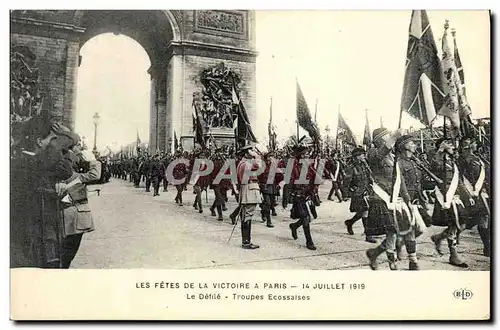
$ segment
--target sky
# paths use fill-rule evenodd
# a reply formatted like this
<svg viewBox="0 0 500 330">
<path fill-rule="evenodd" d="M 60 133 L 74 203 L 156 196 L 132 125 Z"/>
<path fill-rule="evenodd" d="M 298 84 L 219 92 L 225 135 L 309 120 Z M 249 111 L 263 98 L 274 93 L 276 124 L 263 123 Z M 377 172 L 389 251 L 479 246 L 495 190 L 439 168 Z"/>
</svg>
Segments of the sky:
<svg viewBox="0 0 500 330">
<path fill-rule="evenodd" d="M 371 129 L 378 127 L 382 116 L 384 126 L 395 129 L 398 122 L 411 11 L 256 11 L 256 47 L 259 54 L 256 65 L 257 91 L 257 122 L 268 122 L 271 97 L 273 102 L 273 116 L 279 138 L 283 139 L 295 133 L 295 78 L 299 81 L 312 114 L 317 102 L 317 119 L 322 135 L 326 137 L 325 127 L 330 127 L 330 136 L 335 136 L 338 109 L 357 136 L 361 138 L 365 123 L 365 109 L 367 109 Z M 88 145 L 93 143 L 92 115 L 97 111 L 102 117 L 98 132 L 98 147 L 108 145 L 112 149 L 134 141 L 138 131 L 142 141 L 149 139 L 149 75 L 145 72 L 149 67 L 149 59 L 140 45 L 128 37 L 103 34 L 88 41 L 81 49 L 83 59 L 78 78 L 76 131 L 87 137 Z M 440 51 L 445 19 L 449 20 L 450 28 L 454 28 L 465 74 L 467 95 L 474 117 L 490 117 L 490 80 L 489 19 L 486 11 L 427 11 L 437 46 Z M 267 125 L 259 125 L 253 129 L 261 141 L 267 140 Z M 403 127 L 419 126 L 418 122 L 403 116 Z"/>
</svg>

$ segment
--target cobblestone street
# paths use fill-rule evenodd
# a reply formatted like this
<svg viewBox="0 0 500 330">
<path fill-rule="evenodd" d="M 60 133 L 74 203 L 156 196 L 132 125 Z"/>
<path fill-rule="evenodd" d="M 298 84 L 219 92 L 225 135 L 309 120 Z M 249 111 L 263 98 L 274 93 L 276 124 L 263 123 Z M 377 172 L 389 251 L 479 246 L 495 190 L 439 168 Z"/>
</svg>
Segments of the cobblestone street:
<svg viewBox="0 0 500 330">
<path fill-rule="evenodd" d="M 111 179 L 110 183 L 103 185 L 100 196 L 91 196 L 90 203 L 96 226 L 96 231 L 84 235 L 81 247 L 71 268 L 104 269 L 156 268 L 171 269 L 194 269 L 198 268 L 237 269 L 325 269 L 339 270 L 360 269 L 370 271 L 365 254 L 365 250 L 376 245 L 364 242 L 362 222 L 358 221 L 354 226 L 355 236 L 348 235 L 343 221 L 352 216 L 348 209 L 350 203 L 341 203 L 325 200 L 331 183 L 324 184 L 320 189 L 323 202 L 318 209 L 318 218 L 312 222 L 311 229 L 317 251 L 311 251 L 306 248 L 303 232 L 299 229 L 299 240 L 292 240 L 288 226 L 291 222 L 289 209 L 283 210 L 281 206 L 277 207 L 278 216 L 273 218 L 275 228 L 268 228 L 261 221 L 258 209 L 252 227 L 252 241 L 261 246 L 258 250 L 245 250 L 240 247 L 241 241 L 239 222 L 229 243 L 228 240 L 233 228 L 228 216 L 236 206 L 234 196 L 230 196 L 228 211 L 224 212 L 224 221 L 220 222 L 210 215 L 209 207 L 213 200 L 213 192 L 209 190 L 208 203 L 203 195 L 204 213 L 200 214 L 191 206 L 194 198 L 190 185 L 184 193 L 185 206 L 181 207 L 174 203 L 175 188 L 170 186 L 168 192 L 160 192 L 160 196 L 153 197 L 153 193 L 146 193 L 143 181 L 140 188 L 134 188 L 132 183 L 117 179 Z M 448 264 L 449 253 L 439 257 L 430 240 L 430 235 L 443 229 L 439 227 L 430 227 L 418 240 L 418 256 L 422 270 L 460 270 Z M 489 270 L 489 260 L 482 255 L 482 245 L 476 228 L 462 233 L 459 250 L 463 258 L 469 265 L 469 270 Z M 388 270 L 385 254 L 380 259 L 380 270 Z M 401 270 L 408 269 L 408 261 L 398 263 Z"/>
</svg>

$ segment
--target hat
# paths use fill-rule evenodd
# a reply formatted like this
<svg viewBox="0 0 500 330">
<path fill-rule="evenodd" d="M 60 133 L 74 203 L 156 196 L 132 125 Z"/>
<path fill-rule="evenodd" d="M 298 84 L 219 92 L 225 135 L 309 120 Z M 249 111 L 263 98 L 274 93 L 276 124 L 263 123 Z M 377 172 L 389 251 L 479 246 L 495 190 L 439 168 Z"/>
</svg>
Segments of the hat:
<svg viewBox="0 0 500 330">
<path fill-rule="evenodd" d="M 238 155 L 242 155 L 248 151 L 253 149 L 254 148 L 250 145 L 246 145 L 246 146 L 241 147 L 237 152 Z"/>
<path fill-rule="evenodd" d="M 354 157 L 361 155 L 366 154 L 366 152 L 363 148 L 359 147 L 356 148 L 352 151 L 351 156 Z"/>
<path fill-rule="evenodd" d="M 80 142 L 80 136 L 77 134 L 73 132 L 68 128 L 65 126 L 58 123 L 54 123 L 51 125 L 51 129 L 56 135 L 60 135 L 65 136 L 71 140 L 67 146 L 69 148 L 71 148 Z"/>
<path fill-rule="evenodd" d="M 381 127 L 374 130 L 372 136 L 372 141 L 374 142 L 378 140 L 384 136 L 389 134 L 389 131 L 385 128 Z"/>
<path fill-rule="evenodd" d="M 442 143 L 446 141 L 451 142 L 453 141 L 451 140 L 453 139 L 449 138 L 441 137 L 443 138 L 439 138 L 436 142 L 435 147 L 436 145 L 436 149 L 439 149 Z"/>
<path fill-rule="evenodd" d="M 292 146 L 292 149 L 293 153 L 298 154 L 302 153 L 303 152 L 308 150 L 308 147 L 302 144 L 300 144 Z"/>
<path fill-rule="evenodd" d="M 461 148 L 465 149 L 470 148 L 470 144 L 478 141 L 476 139 L 474 136 L 470 136 L 470 135 L 468 136 L 464 136 L 460 141 L 460 148 Z M 470 143 L 467 143 L 465 142 L 469 140 L 470 140 Z"/>
<path fill-rule="evenodd" d="M 409 135 L 403 135 L 396 140 L 395 147 L 396 150 L 400 150 L 401 148 L 405 146 L 406 143 L 413 140 L 413 137 Z"/>
</svg>

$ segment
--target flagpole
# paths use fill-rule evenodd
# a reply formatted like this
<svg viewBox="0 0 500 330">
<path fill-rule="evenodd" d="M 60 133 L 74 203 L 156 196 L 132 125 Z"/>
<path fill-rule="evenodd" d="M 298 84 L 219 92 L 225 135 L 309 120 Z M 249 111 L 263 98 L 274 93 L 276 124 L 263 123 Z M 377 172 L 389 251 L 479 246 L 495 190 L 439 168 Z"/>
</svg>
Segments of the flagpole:
<svg viewBox="0 0 500 330">
<path fill-rule="evenodd" d="M 446 158 L 446 152 L 444 152 L 443 155 L 443 169 L 444 173 L 443 178 L 443 183 L 444 201 L 446 204 L 447 200 L 447 193 L 446 188 L 447 182 L 447 178 L 446 171 L 447 173 Z M 448 117 L 444 116 L 443 117 L 443 136 L 445 140 L 447 137 L 446 118 Z"/>
<path fill-rule="evenodd" d="M 338 104 L 338 119 L 336 133 L 335 146 L 335 148 L 338 152 L 338 139 L 339 125 L 340 109 L 340 104 Z"/>
<path fill-rule="evenodd" d="M 424 153 L 424 142 L 423 135 L 423 131 L 421 128 L 420 132 L 421 148 L 421 152 Z"/>
</svg>

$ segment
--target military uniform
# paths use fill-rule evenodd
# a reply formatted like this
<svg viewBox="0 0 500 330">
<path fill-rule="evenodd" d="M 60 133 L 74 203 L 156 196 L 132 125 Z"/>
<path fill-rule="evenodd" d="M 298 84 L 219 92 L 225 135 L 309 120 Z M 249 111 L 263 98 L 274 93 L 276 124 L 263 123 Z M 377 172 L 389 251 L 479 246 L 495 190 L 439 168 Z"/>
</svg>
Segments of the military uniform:
<svg viewBox="0 0 500 330">
<path fill-rule="evenodd" d="M 370 267 L 374 270 L 378 268 L 376 258 L 385 251 L 387 255 L 389 266 L 391 270 L 397 270 L 396 259 L 396 242 L 399 234 L 410 232 L 412 230 L 411 221 L 411 212 L 404 200 L 405 196 L 409 196 L 406 190 L 405 180 L 401 179 L 399 188 L 393 186 L 394 156 L 391 152 L 390 146 L 394 141 L 394 135 L 385 141 L 383 138 L 389 135 L 389 131 L 384 128 L 380 128 L 373 131 L 373 139 L 375 147 L 370 149 L 367 156 L 367 162 L 370 167 L 373 181 L 369 201 L 369 210 L 367 222 L 367 230 L 373 230 L 374 233 L 381 234 L 385 231 L 385 238 L 378 247 L 367 250 L 366 254 L 370 261 Z M 401 197 L 393 196 L 396 194 Z"/>
<path fill-rule="evenodd" d="M 258 170 L 259 166 L 258 162 L 251 162 L 251 159 L 247 158 L 243 158 L 237 168 L 237 175 L 240 186 L 239 197 L 241 223 L 242 243 L 242 247 L 246 249 L 255 249 L 260 247 L 257 245 L 251 243 L 251 230 L 252 220 L 257 204 L 261 203 L 262 199 L 260 195 L 260 191 L 257 176 L 250 176 L 246 182 L 244 175 L 250 170 L 254 171 Z M 246 152 L 252 148 L 249 145 L 240 149 L 239 153 L 241 154 Z"/>
<path fill-rule="evenodd" d="M 307 147 L 298 145 L 294 149 L 297 155 L 294 161 L 294 165 L 292 171 L 289 185 L 285 185 L 282 203 L 285 209 L 289 201 L 291 198 L 293 205 L 291 211 L 291 218 L 299 220 L 289 225 L 293 239 L 297 239 L 297 229 L 302 226 L 306 240 L 306 247 L 311 250 L 316 250 L 311 234 L 310 227 L 311 217 L 317 218 L 315 207 L 318 206 L 313 203 L 315 199 L 316 189 L 315 183 L 316 173 L 313 167 L 309 166 L 306 176 L 307 184 L 301 184 L 299 181 L 301 169 L 300 155 L 307 151 Z"/>
<path fill-rule="evenodd" d="M 271 159 L 269 158 L 269 154 L 267 154 L 264 159 L 265 165 L 265 169 L 258 177 L 260 189 L 263 197 L 263 201 L 260 206 L 261 208 L 261 213 L 262 221 L 266 222 L 266 226 L 270 228 L 275 227 L 272 223 L 271 216 L 271 210 L 273 210 L 275 215 L 276 215 L 274 208 L 274 199 L 277 192 L 276 184 L 274 183 L 275 179 L 273 179 L 273 182 L 269 184 L 268 181 L 271 163 Z"/>
<path fill-rule="evenodd" d="M 353 161 L 349 169 L 349 174 L 350 180 L 348 185 L 351 197 L 350 207 L 349 211 L 356 214 L 350 219 L 344 222 L 350 235 L 354 235 L 353 226 L 358 219 L 362 219 L 366 241 L 373 243 L 377 241 L 371 236 L 379 234 L 379 228 L 375 228 L 375 230 L 367 228 L 367 220 L 369 207 L 368 200 L 371 190 L 372 179 L 371 175 L 371 171 L 365 161 L 357 158 L 365 154 L 364 148 L 355 148 L 352 153 Z"/>
<path fill-rule="evenodd" d="M 339 159 L 335 159 L 335 154 L 333 154 L 330 160 L 328 160 L 326 169 L 329 174 L 332 182 L 332 187 L 329 192 L 327 200 L 332 200 L 333 193 L 338 198 L 339 202 L 343 201 L 341 190 L 342 183 L 345 177 L 345 173 L 344 166 Z"/>
<path fill-rule="evenodd" d="M 438 226 L 446 226 L 447 228 L 442 232 L 431 237 L 439 254 L 442 254 L 441 249 L 441 242 L 446 239 L 448 243 L 450 254 L 449 262 L 453 265 L 466 269 L 468 265 L 460 259 L 456 248 L 457 244 L 457 234 L 464 228 L 467 216 L 465 206 L 462 200 L 471 198 L 466 190 L 460 177 L 458 168 L 455 163 L 453 156 L 446 151 L 438 151 L 431 161 L 431 171 L 445 182 L 435 190 L 436 196 L 436 201 L 432 217 L 433 225 Z M 437 143 L 438 148 L 443 145 L 451 145 L 452 141 L 441 139 Z"/>
<path fill-rule="evenodd" d="M 165 169 L 163 164 L 160 160 L 158 156 L 154 156 L 156 157 L 151 161 L 150 175 L 153 186 L 154 192 L 154 196 L 159 196 L 159 189 L 160 183 L 162 179 L 165 175 Z"/>
<path fill-rule="evenodd" d="M 483 251 L 485 256 L 490 256 L 490 217 L 489 182 L 488 172 L 485 164 L 470 148 L 472 147 L 466 142 L 471 138 L 464 138 L 461 144 L 461 152 L 457 164 L 464 181 L 464 186 L 472 197 L 475 205 L 467 204 L 468 214 L 466 226 L 469 230 L 477 225 L 480 236 L 483 243 Z"/>
<path fill-rule="evenodd" d="M 181 162 L 181 163 L 176 164 L 176 165 L 173 169 L 173 173 L 172 173 L 175 180 L 184 180 L 184 182 L 179 184 L 176 184 L 175 186 L 177 190 L 177 194 L 175 198 L 175 202 L 180 206 L 183 206 L 183 201 L 182 194 L 186 185 L 186 180 L 189 173 L 189 170 L 185 164 Z M 177 159 L 183 158 L 182 157 L 179 153 L 176 158 Z"/>
</svg>

